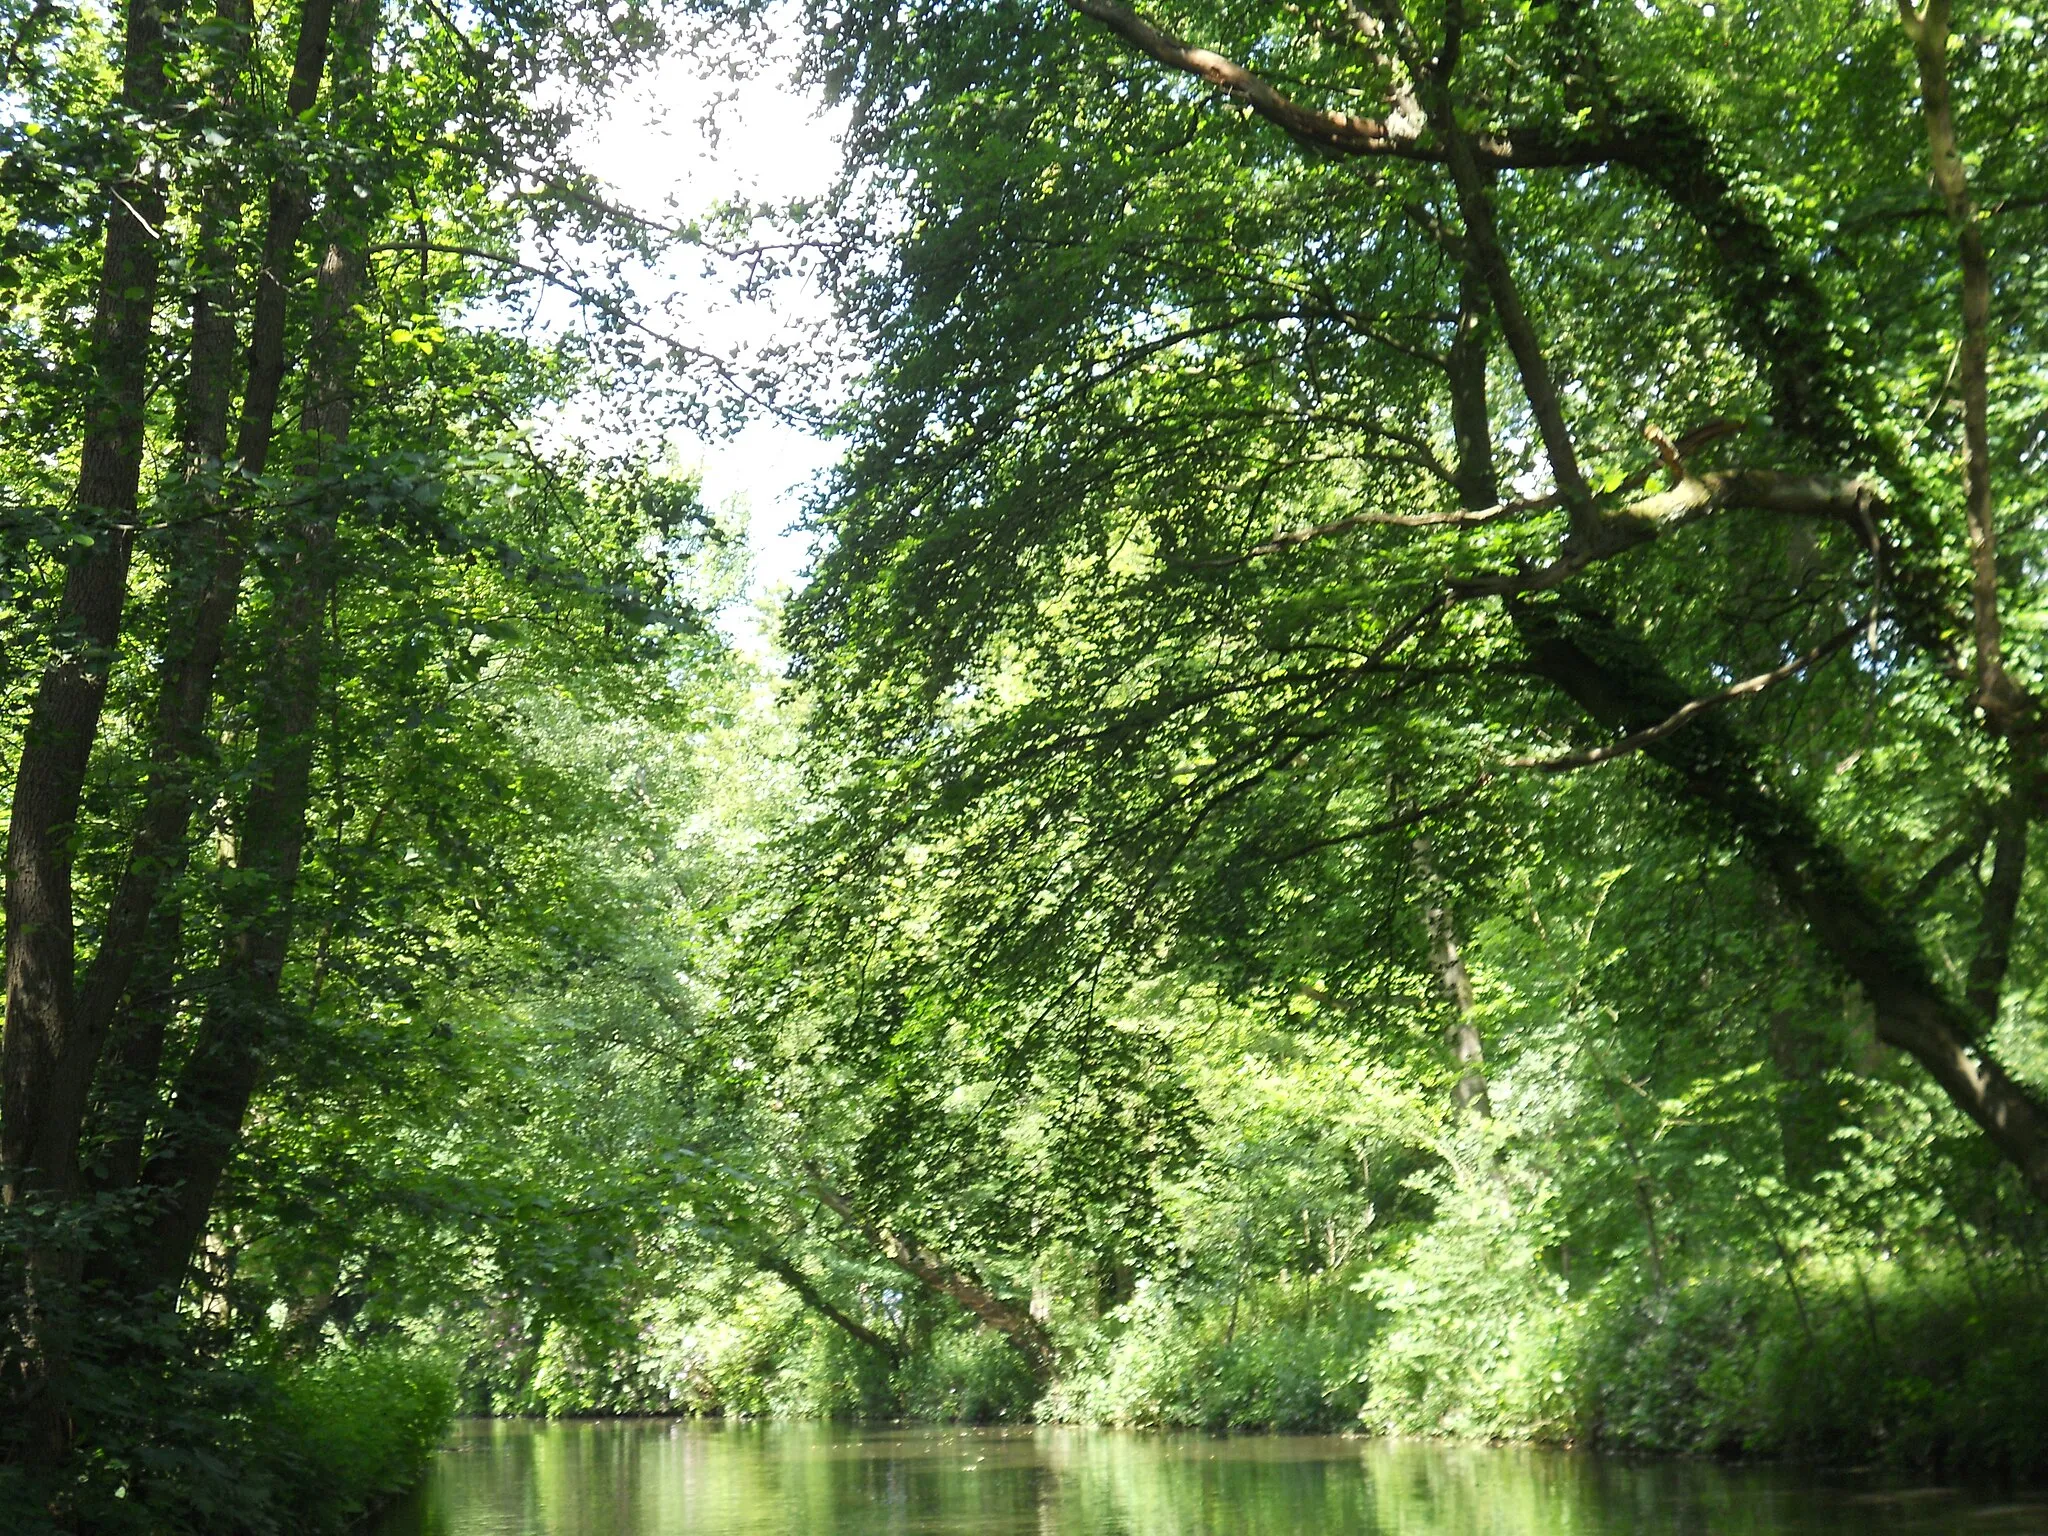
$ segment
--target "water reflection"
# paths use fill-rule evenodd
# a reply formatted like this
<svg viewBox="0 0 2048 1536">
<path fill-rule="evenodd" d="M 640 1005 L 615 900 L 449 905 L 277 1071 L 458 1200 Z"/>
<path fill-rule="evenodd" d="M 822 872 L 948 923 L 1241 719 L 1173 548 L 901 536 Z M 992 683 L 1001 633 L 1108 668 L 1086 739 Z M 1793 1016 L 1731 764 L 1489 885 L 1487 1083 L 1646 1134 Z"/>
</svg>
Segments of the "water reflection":
<svg viewBox="0 0 2048 1536">
<path fill-rule="evenodd" d="M 1883 1485 L 1786 1468 L 1734 1469 L 1483 1448 L 1400 1445 L 1329 1438 L 1151 1435 L 1052 1428 L 855 1430 L 814 1424 L 741 1426 L 645 1421 L 565 1424 L 477 1423 L 464 1426 L 422 1490 L 378 1527 L 378 1536 L 1059 1536 L 1649 1536 L 1871 1536 L 1892 1532 L 2048 1536 L 2048 1501 L 1991 1501 L 1950 1490 Z"/>
</svg>

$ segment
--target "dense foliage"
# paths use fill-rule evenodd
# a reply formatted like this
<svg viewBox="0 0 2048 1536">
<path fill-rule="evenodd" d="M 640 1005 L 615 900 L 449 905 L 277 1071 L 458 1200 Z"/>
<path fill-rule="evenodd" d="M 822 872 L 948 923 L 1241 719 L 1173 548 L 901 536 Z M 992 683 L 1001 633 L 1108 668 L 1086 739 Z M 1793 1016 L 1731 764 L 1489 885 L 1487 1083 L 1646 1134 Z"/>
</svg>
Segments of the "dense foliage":
<svg viewBox="0 0 2048 1536">
<path fill-rule="evenodd" d="M 851 113 L 839 192 L 729 246 L 616 208 L 570 153 L 588 92 L 705 24 L 742 56 L 767 22 L 754 7 L 329 5 L 195 15 L 137 0 L 121 17 L 41 4 L 10 16 L 5 137 L 0 736 L 13 777 L 6 911 L 4 1514 L 78 1530 L 334 1528 L 414 1475 L 449 1412 L 904 1416 L 1446 1434 L 2046 1472 L 2048 1041 L 2041 1020 L 2041 560 L 2048 29 L 2022 7 L 1436 0 L 1426 4 L 841 3 L 805 9 L 811 79 Z M 684 241 L 758 286 L 810 263 L 862 368 L 813 508 L 819 561 L 785 615 L 780 676 L 731 655 L 707 621 L 741 576 L 694 484 L 641 442 L 826 386 L 706 356 L 634 301 L 629 270 Z"/>
</svg>

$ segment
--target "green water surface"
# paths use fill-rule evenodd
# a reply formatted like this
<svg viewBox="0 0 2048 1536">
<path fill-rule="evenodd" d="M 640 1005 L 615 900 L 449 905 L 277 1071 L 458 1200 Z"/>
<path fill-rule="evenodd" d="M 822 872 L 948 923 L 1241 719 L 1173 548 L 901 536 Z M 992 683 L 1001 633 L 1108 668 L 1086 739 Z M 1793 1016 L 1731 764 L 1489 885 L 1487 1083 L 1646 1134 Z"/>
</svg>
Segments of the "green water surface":
<svg viewBox="0 0 2048 1536">
<path fill-rule="evenodd" d="M 2048 1498 L 2000 1497 L 1787 1467 L 1739 1468 L 1553 1453 L 1311 1437 L 1216 1437 L 1050 1428 L 991 1430 L 630 1421 L 546 1424 L 473 1422 L 462 1427 L 421 1491 L 376 1527 L 376 1536 L 1046 1536 L 1662 1536 L 1919 1533 L 2048 1536 Z"/>
</svg>

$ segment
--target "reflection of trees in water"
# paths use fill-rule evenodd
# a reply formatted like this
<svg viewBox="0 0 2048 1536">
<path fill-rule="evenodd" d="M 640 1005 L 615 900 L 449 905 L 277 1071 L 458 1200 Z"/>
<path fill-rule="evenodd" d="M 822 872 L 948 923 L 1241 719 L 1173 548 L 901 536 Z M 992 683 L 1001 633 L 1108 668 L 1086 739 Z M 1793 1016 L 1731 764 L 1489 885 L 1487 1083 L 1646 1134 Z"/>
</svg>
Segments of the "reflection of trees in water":
<svg viewBox="0 0 2048 1536">
<path fill-rule="evenodd" d="M 1738 1532 L 1763 1536 L 1899 1529 L 1938 1533 L 2008 1529 L 1993 1511 L 1941 1490 L 1851 1492 L 1804 1469 L 1619 1461 L 1585 1454 L 1285 1436 L 1214 1437 L 1058 1428 L 856 1430 L 824 1425 L 645 1421 L 473 1425 L 438 1465 L 427 1496 L 386 1523 L 378 1536 L 891 1536 L 1605 1536 Z"/>
</svg>

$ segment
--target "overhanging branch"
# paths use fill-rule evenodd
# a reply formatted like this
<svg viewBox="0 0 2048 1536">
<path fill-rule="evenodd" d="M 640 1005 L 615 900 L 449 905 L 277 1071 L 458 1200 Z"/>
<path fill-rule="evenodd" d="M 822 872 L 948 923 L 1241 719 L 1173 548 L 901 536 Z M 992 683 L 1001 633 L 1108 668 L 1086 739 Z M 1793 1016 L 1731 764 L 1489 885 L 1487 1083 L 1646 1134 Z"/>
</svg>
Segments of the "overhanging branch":
<svg viewBox="0 0 2048 1536">
<path fill-rule="evenodd" d="M 1224 55 L 1174 37 L 1119 0 L 1068 0 L 1070 9 L 1103 25 L 1129 46 L 1171 69 L 1201 79 L 1239 100 L 1302 143 L 1334 155 L 1444 162 L 1447 149 L 1427 134 L 1423 126 L 1399 116 L 1378 119 L 1302 105 L 1274 87 L 1269 81 Z M 1503 169 L 1586 166 L 1604 163 L 1616 156 L 1616 145 L 1604 138 L 1545 128 L 1476 134 L 1472 140 L 1475 157 L 1487 165 Z"/>
<path fill-rule="evenodd" d="M 1708 711 L 1745 697 L 1753 696 L 1812 667 L 1834 655 L 1867 629 L 1870 620 L 1857 620 L 1818 645 L 1772 669 L 1743 680 L 1717 692 L 1690 700 L 1658 723 L 1603 746 L 1580 752 L 1550 757 L 1525 757 L 1509 759 L 1506 766 L 1552 773 L 1570 771 L 1603 763 L 1641 750 L 1675 733 Z"/>
<path fill-rule="evenodd" d="M 1529 596 L 1552 590 L 1594 563 L 1653 540 L 1685 524 L 1722 511 L 1751 510 L 1844 523 L 1868 541 L 1887 509 L 1881 485 L 1869 477 L 1838 478 L 1759 469 L 1733 469 L 1695 474 L 1685 470 L 1673 488 L 1602 513 L 1590 537 L 1573 540 L 1556 560 L 1511 571 L 1457 579 L 1450 584 L 1452 595 L 1462 600 L 1490 596 Z"/>
</svg>

